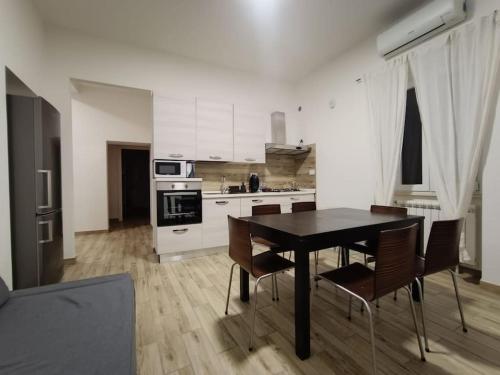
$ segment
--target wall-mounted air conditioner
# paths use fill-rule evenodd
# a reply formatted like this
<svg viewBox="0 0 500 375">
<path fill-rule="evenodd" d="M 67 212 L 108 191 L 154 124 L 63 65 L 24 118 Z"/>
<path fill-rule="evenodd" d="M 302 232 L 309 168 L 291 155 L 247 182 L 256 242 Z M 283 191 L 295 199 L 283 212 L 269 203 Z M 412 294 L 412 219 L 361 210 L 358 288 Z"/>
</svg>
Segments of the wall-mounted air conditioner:
<svg viewBox="0 0 500 375">
<path fill-rule="evenodd" d="M 465 0 L 434 0 L 418 9 L 397 23 L 377 37 L 377 48 L 380 55 L 386 58 L 392 57 L 408 49 L 461 22 L 466 19 L 466 4 Z"/>
</svg>

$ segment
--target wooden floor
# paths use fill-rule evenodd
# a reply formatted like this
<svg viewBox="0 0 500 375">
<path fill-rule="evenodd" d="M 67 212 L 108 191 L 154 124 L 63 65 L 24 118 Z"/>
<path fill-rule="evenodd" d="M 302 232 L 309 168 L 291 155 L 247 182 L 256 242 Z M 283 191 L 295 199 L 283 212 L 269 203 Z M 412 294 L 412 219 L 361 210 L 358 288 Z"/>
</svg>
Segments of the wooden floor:
<svg viewBox="0 0 500 375">
<path fill-rule="evenodd" d="M 136 294 L 138 373 L 143 375 L 162 374 L 361 374 L 370 371 L 370 351 L 366 317 L 355 307 L 352 322 L 346 319 L 346 296 L 321 282 L 313 304 L 311 330 L 312 355 L 308 360 L 300 361 L 294 353 L 293 271 L 279 276 L 280 302 L 271 302 L 270 282 L 264 281 L 259 297 L 256 331 L 257 337 L 255 350 L 250 353 L 248 347 L 250 305 L 240 302 L 238 296 L 238 271 L 235 272 L 229 316 L 223 315 L 231 261 L 225 253 L 161 265 L 156 262 L 151 247 L 151 229 L 147 226 L 117 228 L 109 233 L 78 235 L 77 240 L 77 263 L 66 266 L 65 281 L 129 271 L 135 280 Z M 443 273 L 426 279 L 427 325 L 432 353 L 427 353 L 427 363 L 421 362 L 411 319 L 408 300 L 401 291 L 396 302 L 389 296 L 381 299 L 379 309 L 374 308 L 379 374 L 500 374 L 500 295 L 459 279 L 469 330 L 467 334 L 462 333 L 458 312 L 449 276 Z M 337 257 L 333 250 L 324 250 L 320 256 L 320 269 L 329 269 L 335 266 Z"/>
</svg>

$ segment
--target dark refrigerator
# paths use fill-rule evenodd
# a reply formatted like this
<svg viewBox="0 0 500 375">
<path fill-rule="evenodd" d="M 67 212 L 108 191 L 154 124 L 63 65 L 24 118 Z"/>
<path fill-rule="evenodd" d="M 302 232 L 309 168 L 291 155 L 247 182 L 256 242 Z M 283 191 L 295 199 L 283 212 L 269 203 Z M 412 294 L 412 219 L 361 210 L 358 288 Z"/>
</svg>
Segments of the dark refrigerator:
<svg viewBox="0 0 500 375">
<path fill-rule="evenodd" d="M 59 282 L 63 274 L 63 257 L 60 150 L 60 115 L 54 107 L 41 97 L 7 95 L 10 196 L 13 272 L 14 289 L 20 289 Z"/>
</svg>

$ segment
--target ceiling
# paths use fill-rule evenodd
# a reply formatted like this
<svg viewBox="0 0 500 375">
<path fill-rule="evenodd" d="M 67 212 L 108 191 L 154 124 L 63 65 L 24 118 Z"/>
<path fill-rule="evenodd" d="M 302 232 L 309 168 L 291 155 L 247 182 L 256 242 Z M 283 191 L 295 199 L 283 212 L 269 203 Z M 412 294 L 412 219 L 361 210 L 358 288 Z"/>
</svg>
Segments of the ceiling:
<svg viewBox="0 0 500 375">
<path fill-rule="evenodd" d="M 32 0 L 47 25 L 71 29 L 97 37 L 164 51 L 224 66 L 257 73 L 280 80 L 296 81 L 358 43 L 378 33 L 407 12 L 422 4 L 424 0 L 115 0 Z"/>
</svg>

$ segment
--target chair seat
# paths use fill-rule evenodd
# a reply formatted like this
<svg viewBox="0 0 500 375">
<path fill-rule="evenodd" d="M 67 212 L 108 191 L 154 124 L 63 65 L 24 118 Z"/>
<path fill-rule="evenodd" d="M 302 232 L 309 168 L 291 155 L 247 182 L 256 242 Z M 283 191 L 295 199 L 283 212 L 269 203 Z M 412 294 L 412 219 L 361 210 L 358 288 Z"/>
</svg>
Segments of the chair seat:
<svg viewBox="0 0 500 375">
<path fill-rule="evenodd" d="M 376 246 L 375 248 L 371 247 L 369 243 L 366 241 L 362 241 L 364 242 L 358 242 L 347 245 L 346 247 L 350 249 L 361 253 L 373 256 L 377 255 L 376 254 Z"/>
<path fill-rule="evenodd" d="M 265 275 L 274 273 L 286 270 L 294 267 L 294 262 L 291 261 L 283 257 L 278 255 L 271 251 L 267 251 L 253 256 L 253 276 L 257 278 Z"/>
<path fill-rule="evenodd" d="M 319 276 L 347 289 L 368 301 L 372 301 L 374 298 L 374 279 L 375 275 L 373 270 L 357 262 L 347 266 L 326 272 L 319 274 Z"/>
<path fill-rule="evenodd" d="M 284 249 L 279 245 L 265 239 L 261 237 L 255 236 L 257 237 L 252 237 L 252 241 L 261 245 L 268 247 L 270 251 L 274 252 L 275 253 L 282 253 L 287 251 L 289 250 Z"/>
</svg>

